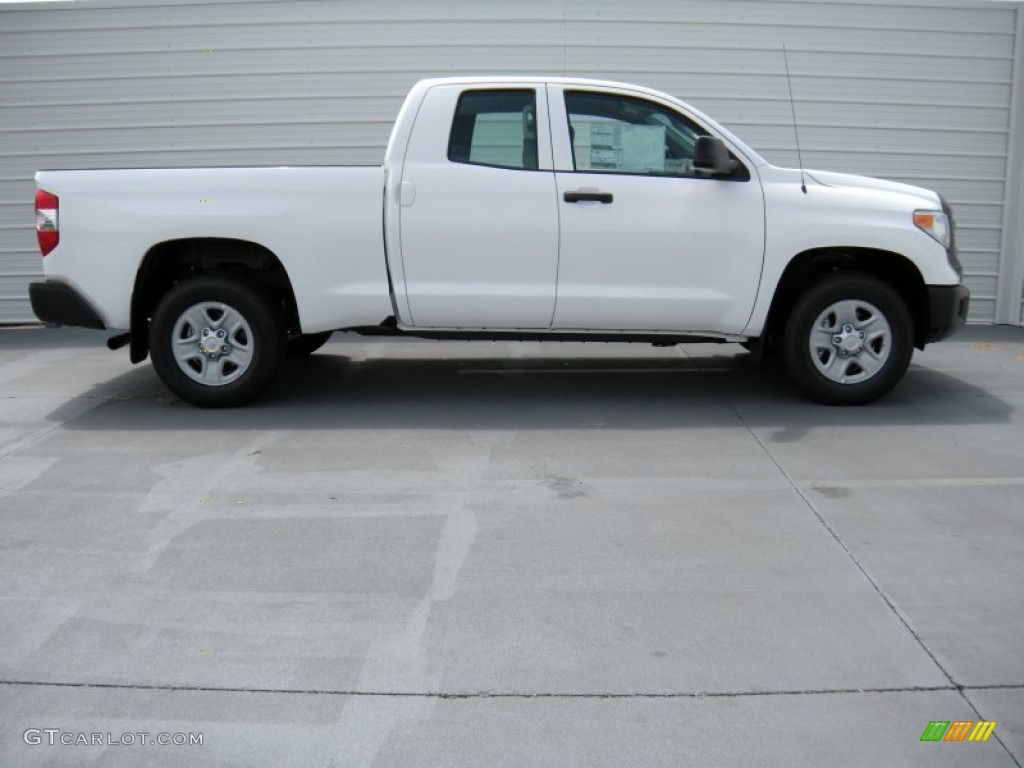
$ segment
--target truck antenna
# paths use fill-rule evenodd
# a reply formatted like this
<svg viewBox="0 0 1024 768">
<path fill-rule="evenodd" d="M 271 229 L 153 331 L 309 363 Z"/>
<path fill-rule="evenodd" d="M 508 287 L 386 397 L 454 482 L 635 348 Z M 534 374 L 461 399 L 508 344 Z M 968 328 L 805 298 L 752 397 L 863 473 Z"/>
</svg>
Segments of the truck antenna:
<svg viewBox="0 0 1024 768">
<path fill-rule="evenodd" d="M 798 129 L 790 70 L 786 45 L 783 44 L 784 61 L 787 80 L 794 131 L 801 179 L 801 189 L 804 194 L 807 194 L 803 162 Z"/>
</svg>

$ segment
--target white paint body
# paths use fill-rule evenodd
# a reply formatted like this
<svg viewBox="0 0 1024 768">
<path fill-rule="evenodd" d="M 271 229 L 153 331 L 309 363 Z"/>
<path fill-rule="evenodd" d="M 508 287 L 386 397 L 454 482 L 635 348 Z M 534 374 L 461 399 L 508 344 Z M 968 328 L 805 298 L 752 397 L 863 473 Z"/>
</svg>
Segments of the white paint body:
<svg viewBox="0 0 1024 768">
<path fill-rule="evenodd" d="M 891 251 L 910 259 L 928 285 L 953 285 L 960 282 L 942 246 L 912 224 L 914 210 L 941 208 L 937 194 L 924 189 L 861 177 L 808 171 L 804 194 L 799 171 L 774 167 L 713 120 L 681 101 L 649 89 L 600 81 L 554 78 L 451 78 L 422 81 L 413 88 L 398 116 L 382 167 L 317 167 L 40 171 L 36 184 L 60 198 L 60 245 L 43 259 L 47 279 L 71 284 L 95 309 L 109 329 L 128 329 L 132 294 L 140 263 L 151 248 L 167 241 L 192 238 L 227 238 L 260 244 L 278 257 L 292 282 L 303 333 L 377 325 L 392 315 L 403 329 L 695 334 L 734 339 L 760 335 L 778 282 L 790 260 L 808 249 L 858 247 Z M 721 139 L 750 172 L 747 181 L 575 172 L 562 92 L 567 88 L 632 96 L 672 109 Z M 489 87 L 535 89 L 537 96 L 538 169 L 522 171 L 449 162 L 447 149 L 454 107 L 462 91 Z M 594 188 L 614 194 L 614 204 L 563 202 L 564 191 Z"/>
</svg>

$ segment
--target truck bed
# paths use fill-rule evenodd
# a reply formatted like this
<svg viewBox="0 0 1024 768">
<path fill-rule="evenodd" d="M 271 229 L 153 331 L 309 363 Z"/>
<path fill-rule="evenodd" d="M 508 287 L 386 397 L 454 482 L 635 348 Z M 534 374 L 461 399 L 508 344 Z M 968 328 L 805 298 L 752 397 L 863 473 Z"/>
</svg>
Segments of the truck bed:
<svg viewBox="0 0 1024 768">
<path fill-rule="evenodd" d="M 382 210 L 385 176 L 383 167 L 269 167 L 261 168 L 200 168 L 64 171 L 39 171 L 36 183 L 59 196 L 62 243 L 46 257 L 48 277 L 72 285 L 95 307 L 108 329 L 130 328 L 130 304 L 136 274 L 150 244 L 201 237 L 260 241 L 279 258 L 291 278 L 305 334 L 341 327 L 376 324 L 392 313 L 382 233 Z"/>
</svg>

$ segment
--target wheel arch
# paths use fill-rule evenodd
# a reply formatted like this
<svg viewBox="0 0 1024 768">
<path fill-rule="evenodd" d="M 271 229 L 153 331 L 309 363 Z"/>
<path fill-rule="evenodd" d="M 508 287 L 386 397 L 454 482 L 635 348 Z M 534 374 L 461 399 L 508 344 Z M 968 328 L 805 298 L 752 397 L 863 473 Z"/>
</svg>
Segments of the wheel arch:
<svg viewBox="0 0 1024 768">
<path fill-rule="evenodd" d="M 299 334 L 301 326 L 294 290 L 284 265 L 271 250 L 255 242 L 239 239 L 210 237 L 173 239 L 153 245 L 145 254 L 136 273 L 131 300 L 130 354 L 132 363 L 142 362 L 149 353 L 149 324 L 157 304 L 168 291 L 183 280 L 194 275 L 213 273 L 224 274 L 259 286 L 281 305 L 289 335 Z"/>
<path fill-rule="evenodd" d="M 792 308 L 800 295 L 809 287 L 826 276 L 843 272 L 854 272 L 874 276 L 892 287 L 905 302 L 913 320 L 914 330 L 914 346 L 920 349 L 924 348 L 930 321 L 928 296 L 923 277 L 913 261 L 898 253 L 884 250 L 858 247 L 830 247 L 810 249 L 792 258 L 783 273 L 775 290 L 765 326 L 765 336 L 771 340 L 779 338 Z"/>
</svg>

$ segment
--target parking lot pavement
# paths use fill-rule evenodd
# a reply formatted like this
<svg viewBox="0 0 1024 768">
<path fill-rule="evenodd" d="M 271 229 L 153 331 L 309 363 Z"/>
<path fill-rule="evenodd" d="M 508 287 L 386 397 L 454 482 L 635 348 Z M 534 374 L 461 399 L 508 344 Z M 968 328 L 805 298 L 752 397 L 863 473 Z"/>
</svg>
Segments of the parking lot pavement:
<svg viewBox="0 0 1024 768">
<path fill-rule="evenodd" d="M 740 347 L 412 342 L 336 336 L 320 354 L 290 366 L 267 399 L 243 410 L 200 411 L 171 398 L 147 365 L 133 367 L 93 332 L 31 328 L 0 330 L 0 765 L 436 766 L 505 765 L 1021 766 L 1024 751 L 1024 329 L 972 328 L 917 355 L 905 381 L 886 399 L 861 409 L 825 407 L 801 399 L 772 367 L 753 369 Z M 930 721 L 998 721 L 986 742 L 921 742 Z M 202 736 L 202 745 L 149 745 L 161 734 Z"/>
</svg>

